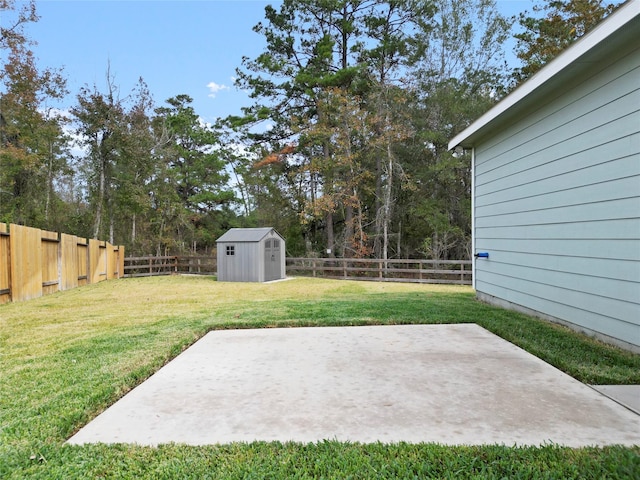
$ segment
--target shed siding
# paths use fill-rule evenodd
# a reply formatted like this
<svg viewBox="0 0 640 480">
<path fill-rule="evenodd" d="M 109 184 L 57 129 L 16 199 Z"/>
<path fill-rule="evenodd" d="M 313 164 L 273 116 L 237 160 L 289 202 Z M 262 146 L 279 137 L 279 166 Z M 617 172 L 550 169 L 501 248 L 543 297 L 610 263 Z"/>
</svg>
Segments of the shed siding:
<svg viewBox="0 0 640 480">
<path fill-rule="evenodd" d="M 218 247 L 219 256 L 218 267 L 218 276 L 220 281 L 260 282 L 260 266 L 262 260 L 258 254 L 259 250 L 259 242 L 230 242 L 228 243 L 220 243 Z M 231 256 L 226 255 L 226 245 L 233 245 L 235 248 L 235 255 Z"/>
<path fill-rule="evenodd" d="M 265 228 L 231 229 L 217 240 L 218 280 L 234 282 L 262 282 L 281 279 L 286 277 L 285 264 L 285 240 L 273 228 L 267 227 Z M 279 260 L 279 268 L 272 268 L 268 276 L 265 266 L 265 259 L 267 251 L 269 252 L 269 261 L 272 253 L 279 253 Z M 265 248 L 268 241 L 270 245 L 275 240 L 279 242 L 280 248 L 278 252 Z M 234 255 L 226 255 L 227 247 L 234 247 Z"/>
<path fill-rule="evenodd" d="M 578 83 L 510 126 L 479 143 L 475 151 L 474 179 L 475 191 L 474 214 L 474 239 L 476 251 L 489 251 L 490 259 L 476 261 L 475 278 L 477 291 L 569 322 L 588 330 L 619 339 L 640 347 L 640 49 L 635 49 Z"/>
</svg>

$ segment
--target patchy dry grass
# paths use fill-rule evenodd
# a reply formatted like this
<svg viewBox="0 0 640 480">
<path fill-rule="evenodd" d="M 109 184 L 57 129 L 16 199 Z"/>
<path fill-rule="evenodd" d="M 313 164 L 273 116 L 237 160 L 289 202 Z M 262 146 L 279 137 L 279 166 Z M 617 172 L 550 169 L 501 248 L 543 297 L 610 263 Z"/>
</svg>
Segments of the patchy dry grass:
<svg viewBox="0 0 640 480">
<path fill-rule="evenodd" d="M 108 282 L 59 293 L 28 302 L 0 306 L 0 478 L 286 478 L 292 476 L 303 478 L 385 477 L 494 478 L 517 476 L 529 478 L 631 478 L 628 474 L 640 471 L 638 450 L 619 447 L 597 449 L 478 447 L 449 448 L 435 445 L 358 445 L 329 442 L 313 445 L 261 443 L 213 447 L 168 446 L 157 449 L 117 445 L 76 447 L 63 445 L 64 440 L 94 416 L 211 329 L 287 326 L 474 322 L 519 345 L 579 379 L 592 383 L 640 383 L 640 357 L 602 344 L 558 326 L 478 303 L 469 287 L 349 282 L 303 278 L 270 284 L 219 283 L 208 277 L 156 277 Z"/>
</svg>

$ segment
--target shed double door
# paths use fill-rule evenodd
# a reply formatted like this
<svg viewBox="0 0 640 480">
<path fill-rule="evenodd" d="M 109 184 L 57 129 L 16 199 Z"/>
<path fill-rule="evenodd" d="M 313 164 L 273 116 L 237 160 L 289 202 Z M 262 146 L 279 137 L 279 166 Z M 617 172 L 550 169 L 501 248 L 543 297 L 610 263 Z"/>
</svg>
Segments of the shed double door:
<svg viewBox="0 0 640 480">
<path fill-rule="evenodd" d="M 280 239 L 267 239 L 265 242 L 265 281 L 276 280 L 282 278 L 281 265 L 281 254 Z"/>
</svg>

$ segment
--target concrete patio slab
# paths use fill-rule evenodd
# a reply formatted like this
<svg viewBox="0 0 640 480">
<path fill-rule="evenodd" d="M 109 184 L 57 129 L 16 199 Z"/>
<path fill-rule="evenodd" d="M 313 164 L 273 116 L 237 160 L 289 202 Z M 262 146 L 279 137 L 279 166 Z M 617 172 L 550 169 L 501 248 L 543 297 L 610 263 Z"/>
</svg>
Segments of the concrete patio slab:
<svg viewBox="0 0 640 480">
<path fill-rule="evenodd" d="M 579 382 L 532 355 L 474 324 L 303 328 L 212 331 L 92 421 L 68 441 L 71 445 L 98 442 L 152 445 L 174 442 L 196 445 L 263 440 L 314 442 L 324 439 L 364 442 L 435 442 L 443 444 L 479 444 L 538 445 L 551 442 L 572 447 L 613 444 L 640 445 L 640 416 L 590 387 Z"/>
<path fill-rule="evenodd" d="M 592 385 L 592 388 L 609 397 L 633 411 L 639 415 L 640 415 L 640 385 Z"/>
</svg>

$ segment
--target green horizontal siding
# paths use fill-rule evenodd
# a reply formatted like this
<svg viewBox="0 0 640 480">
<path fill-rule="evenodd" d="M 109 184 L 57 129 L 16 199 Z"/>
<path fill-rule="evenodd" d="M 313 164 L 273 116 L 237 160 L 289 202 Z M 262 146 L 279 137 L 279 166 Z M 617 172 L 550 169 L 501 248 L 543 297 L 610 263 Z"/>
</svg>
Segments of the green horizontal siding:
<svg viewBox="0 0 640 480">
<path fill-rule="evenodd" d="M 535 110 L 523 113 L 522 118 L 476 145 L 474 171 L 474 250 L 490 252 L 489 259 L 478 259 L 474 265 L 477 291 L 640 347 L 640 49 L 620 53 L 620 58 L 606 68 L 597 64 L 569 89 L 537 105 Z"/>
</svg>

